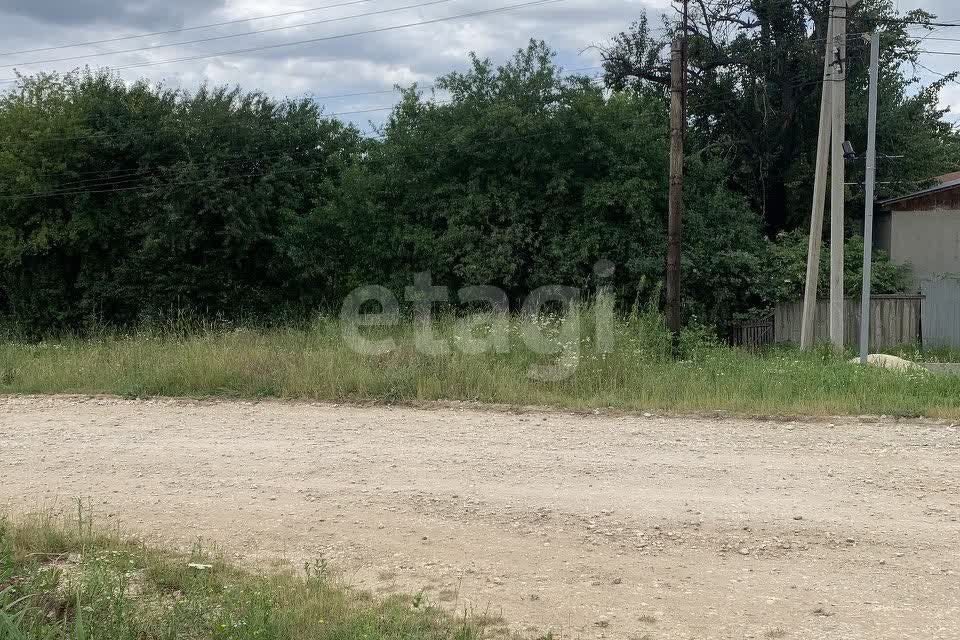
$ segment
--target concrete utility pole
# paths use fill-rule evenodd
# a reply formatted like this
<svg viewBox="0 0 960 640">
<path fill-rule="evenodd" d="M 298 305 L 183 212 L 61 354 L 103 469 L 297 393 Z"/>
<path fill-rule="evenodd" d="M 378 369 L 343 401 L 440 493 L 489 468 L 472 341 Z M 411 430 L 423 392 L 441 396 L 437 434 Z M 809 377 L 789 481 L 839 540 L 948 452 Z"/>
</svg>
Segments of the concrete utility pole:
<svg viewBox="0 0 960 640">
<path fill-rule="evenodd" d="M 867 364 L 869 350 L 873 233 L 874 194 L 876 169 L 876 140 L 878 87 L 879 81 L 879 32 L 875 30 L 871 35 L 870 82 L 868 102 L 868 132 L 866 158 L 864 236 L 863 271 L 860 334 L 860 360 L 862 364 Z"/>
<path fill-rule="evenodd" d="M 801 349 L 806 350 L 813 348 L 817 303 L 817 292 L 822 242 L 824 206 L 829 158 L 831 127 L 831 100 L 833 84 L 830 80 L 833 44 L 833 19 L 828 19 L 827 24 L 818 138 L 811 222 L 808 245 L 808 253 L 803 311 L 801 329 Z"/>
<path fill-rule="evenodd" d="M 683 209 L 684 149 L 685 108 L 686 42 L 687 1 L 684 0 L 682 34 L 674 37 L 671 50 L 670 165 L 667 272 L 666 277 L 666 318 L 668 326 L 675 336 L 681 331 L 681 240 Z"/>
<path fill-rule="evenodd" d="M 846 102 L 845 98 L 846 58 L 846 30 L 847 10 L 856 5 L 859 0 L 832 0 L 828 19 L 820 122 L 808 256 L 801 331 L 801 349 L 812 349 L 815 334 L 820 251 L 822 240 L 823 208 L 828 161 L 831 167 L 831 238 L 830 303 L 829 321 L 831 342 L 838 348 L 843 348 L 843 338 L 844 188 L 844 153 Z"/>
<path fill-rule="evenodd" d="M 845 159 L 842 145 L 845 139 L 846 95 L 846 36 L 847 0 L 831 0 L 831 19 L 834 24 L 833 40 L 834 44 L 832 108 L 831 173 L 831 235 L 830 312 L 830 339 L 835 348 L 842 349 L 844 341 L 844 222 Z"/>
</svg>

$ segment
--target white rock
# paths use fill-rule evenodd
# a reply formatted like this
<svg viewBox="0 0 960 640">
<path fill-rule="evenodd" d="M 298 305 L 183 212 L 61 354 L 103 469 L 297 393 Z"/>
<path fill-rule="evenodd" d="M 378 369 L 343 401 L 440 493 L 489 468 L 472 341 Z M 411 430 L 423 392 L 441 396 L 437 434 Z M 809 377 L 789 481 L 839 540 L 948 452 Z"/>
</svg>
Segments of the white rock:
<svg viewBox="0 0 960 640">
<path fill-rule="evenodd" d="M 896 356 L 884 354 L 870 354 L 867 358 L 867 364 L 873 366 L 887 369 L 903 371 L 923 368 L 915 363 Z M 852 364 L 859 364 L 860 358 L 855 358 L 848 361 Z"/>
</svg>

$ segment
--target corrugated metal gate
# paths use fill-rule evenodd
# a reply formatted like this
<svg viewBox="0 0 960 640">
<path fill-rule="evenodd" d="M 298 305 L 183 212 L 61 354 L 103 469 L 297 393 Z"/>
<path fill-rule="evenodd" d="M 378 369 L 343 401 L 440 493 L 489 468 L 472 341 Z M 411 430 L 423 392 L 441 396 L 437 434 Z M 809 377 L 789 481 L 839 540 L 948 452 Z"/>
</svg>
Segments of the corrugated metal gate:
<svg viewBox="0 0 960 640">
<path fill-rule="evenodd" d="M 921 282 L 921 289 L 924 299 L 921 309 L 921 323 L 922 339 L 924 347 L 960 347 L 960 282 L 954 279 L 938 279 Z"/>
</svg>

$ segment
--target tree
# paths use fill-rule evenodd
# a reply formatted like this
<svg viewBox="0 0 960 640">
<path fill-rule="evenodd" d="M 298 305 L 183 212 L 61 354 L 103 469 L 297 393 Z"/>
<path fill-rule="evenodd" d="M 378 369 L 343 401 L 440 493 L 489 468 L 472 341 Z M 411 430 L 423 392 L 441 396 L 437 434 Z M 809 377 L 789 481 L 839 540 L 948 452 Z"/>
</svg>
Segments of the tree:
<svg viewBox="0 0 960 640">
<path fill-rule="evenodd" d="M 661 97 L 649 92 L 618 92 L 608 97 L 585 77 L 566 76 L 552 63 L 553 54 L 543 42 L 533 42 L 501 67 L 474 57 L 469 72 L 444 75 L 436 84 L 451 95 L 445 104 L 431 102 L 415 90 L 408 91 L 383 130 L 383 141 L 372 146 L 362 174 L 333 208 L 339 212 L 342 237 L 354 239 L 352 254 L 370 256 L 355 266 L 351 283 L 390 282 L 395 289 L 408 282 L 413 271 L 431 271 L 435 281 L 455 288 L 465 284 L 494 284 L 506 289 L 515 303 L 536 287 L 553 283 L 591 288 L 596 284 L 593 267 L 600 258 L 612 261 L 617 268 L 613 284 L 623 300 L 646 302 L 659 291 L 665 260 L 667 161 L 667 113 Z M 688 228 L 691 311 L 712 322 L 750 299 L 748 275 L 764 245 L 759 220 L 743 198 L 727 190 L 723 178 L 728 168 L 724 160 L 703 149 L 697 160 L 700 171 L 690 181 Z"/>
<path fill-rule="evenodd" d="M 729 149 L 735 160 L 730 184 L 748 197 L 764 219 L 770 234 L 799 226 L 809 214 L 828 4 L 806 0 L 697 0 L 692 2 L 688 24 L 690 77 L 688 101 L 692 139 L 703 145 L 720 145 Z M 910 66 L 918 63 L 919 39 L 910 35 L 909 26 L 929 23 L 935 16 L 918 9 L 899 17 L 890 0 L 863 0 L 851 14 L 847 30 L 854 35 L 882 27 L 880 117 L 884 125 L 877 147 L 881 157 L 914 151 L 904 162 L 881 162 L 878 174 L 880 197 L 893 192 L 901 192 L 960 166 L 960 137 L 942 118 L 944 110 L 938 106 L 938 92 L 955 74 L 917 91 L 917 79 L 908 73 Z M 613 89 L 660 90 L 669 77 L 668 43 L 679 27 L 665 19 L 664 29 L 654 32 L 644 17 L 601 48 L 607 85 Z M 847 64 L 849 105 L 848 137 L 853 141 L 865 140 L 865 103 L 869 48 L 853 35 L 849 39 Z"/>
<path fill-rule="evenodd" d="M 303 241 L 303 219 L 336 189 L 345 165 L 353 161 L 360 145 L 358 131 L 321 116 L 317 106 L 307 101 L 279 102 L 258 93 L 205 88 L 193 94 L 137 83 L 129 86 L 107 73 L 78 72 L 64 76 L 49 75 L 21 78 L 17 87 L 0 98 L 0 259 L 3 269 L 0 298 L 6 316 L 19 325 L 37 330 L 76 328 L 90 322 L 129 323 L 172 310 L 231 317 L 274 314 L 284 306 L 307 307 L 325 298 L 316 281 L 305 280 L 299 265 L 320 260 Z"/>
<path fill-rule="evenodd" d="M 781 233 L 774 242 L 770 244 L 769 251 L 754 287 L 755 291 L 765 299 L 769 306 L 779 302 L 793 302 L 802 299 L 805 279 L 808 236 L 800 230 Z M 871 285 L 873 295 L 903 292 L 908 284 L 910 271 L 909 267 L 893 264 L 883 250 L 874 250 Z M 862 289 L 862 273 L 864 244 L 862 236 L 854 235 L 845 242 L 844 265 L 844 289 L 848 296 L 857 297 Z M 824 244 L 820 257 L 820 274 L 819 291 L 826 291 L 829 287 L 829 245 Z"/>
</svg>

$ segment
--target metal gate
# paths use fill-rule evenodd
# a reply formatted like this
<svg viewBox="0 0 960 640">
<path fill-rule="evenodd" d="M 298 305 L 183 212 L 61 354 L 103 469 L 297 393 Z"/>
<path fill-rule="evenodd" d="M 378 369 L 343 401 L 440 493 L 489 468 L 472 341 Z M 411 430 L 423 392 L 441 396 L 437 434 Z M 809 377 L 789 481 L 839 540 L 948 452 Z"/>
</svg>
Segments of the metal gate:
<svg viewBox="0 0 960 640">
<path fill-rule="evenodd" d="M 960 347 L 960 280 L 945 278 L 925 281 L 921 283 L 921 293 L 925 296 L 921 309 L 921 325 L 922 339 L 924 347 Z"/>
</svg>

